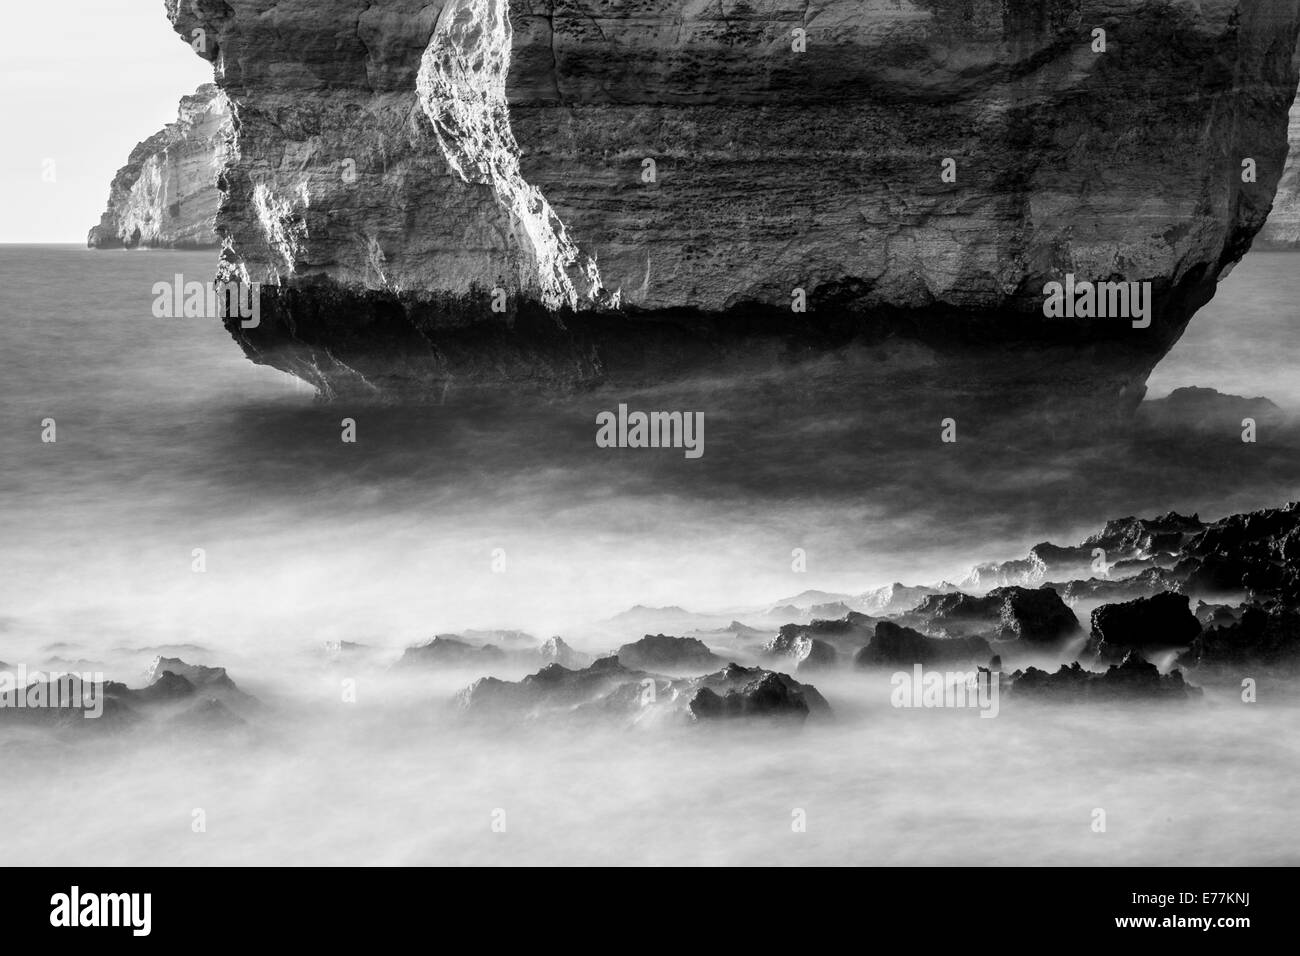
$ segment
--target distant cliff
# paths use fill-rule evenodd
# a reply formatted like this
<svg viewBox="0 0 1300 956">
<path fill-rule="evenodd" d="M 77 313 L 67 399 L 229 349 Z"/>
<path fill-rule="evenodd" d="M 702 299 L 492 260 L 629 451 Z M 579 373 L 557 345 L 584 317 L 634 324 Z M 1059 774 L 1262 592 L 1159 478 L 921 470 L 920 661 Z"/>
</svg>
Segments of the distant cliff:
<svg viewBox="0 0 1300 956">
<path fill-rule="evenodd" d="M 1256 240 L 1255 247 L 1265 249 L 1289 249 L 1300 250 L 1300 92 L 1292 107 L 1289 119 L 1289 155 L 1268 220 Z"/>
<path fill-rule="evenodd" d="M 87 243 L 92 248 L 150 247 L 217 248 L 220 244 L 213 225 L 221 198 L 216 179 L 226 160 L 227 138 L 231 126 L 227 97 L 212 83 L 181 99 L 177 121 L 136 146 L 112 182 L 108 204 L 99 224 L 90 230 Z"/>
<path fill-rule="evenodd" d="M 980 372 L 1016 384 L 1035 379 L 1084 400 L 1134 405 L 1148 375 L 1265 223 L 1287 154 L 1287 116 L 1296 91 L 1297 0 L 942 0 L 701 3 L 671 0 L 167 0 L 168 15 L 186 43 L 198 34 L 238 117 L 238 143 L 222 174 L 222 273 L 263 283 L 260 325 L 230 329 L 250 357 L 301 376 L 326 394 L 433 401 L 459 388 L 556 391 L 656 383 L 688 369 L 756 368 L 833 354 L 873 366 L 880 343 L 905 339 L 937 351 L 989 350 Z M 1065 276 L 1151 284 L 1150 325 L 1044 316 L 1044 286 Z"/>
</svg>

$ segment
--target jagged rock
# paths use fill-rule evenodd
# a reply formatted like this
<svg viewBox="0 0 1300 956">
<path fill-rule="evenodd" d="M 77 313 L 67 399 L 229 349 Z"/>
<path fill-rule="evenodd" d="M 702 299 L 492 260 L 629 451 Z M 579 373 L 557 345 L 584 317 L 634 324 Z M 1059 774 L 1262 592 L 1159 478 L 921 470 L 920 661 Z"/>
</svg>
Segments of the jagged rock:
<svg viewBox="0 0 1300 956">
<path fill-rule="evenodd" d="M 799 671 L 833 668 L 838 663 L 838 655 L 835 647 L 825 641 L 813 638 L 802 632 L 789 633 L 787 630 L 797 626 L 787 625 L 780 634 L 764 647 L 765 652 L 775 657 L 784 657 L 791 661 Z"/>
<path fill-rule="evenodd" d="M 569 669 L 578 669 L 589 666 L 593 661 L 592 656 L 575 650 L 568 645 L 562 638 L 556 636 L 546 640 L 538 652 L 542 661 L 547 664 L 557 664 Z"/>
<path fill-rule="evenodd" d="M 1186 647 L 1201 632 L 1201 626 L 1190 610 L 1187 596 L 1170 592 L 1163 592 L 1148 598 L 1138 598 L 1125 603 L 1104 605 L 1094 610 L 1091 616 L 1091 632 L 1083 655 L 1094 655 L 1103 660 L 1120 660 L 1133 649 L 1152 650 Z"/>
<path fill-rule="evenodd" d="M 788 624 L 781 627 L 777 635 L 765 645 L 764 652 L 776 656 L 789 656 L 801 662 L 811 650 L 811 641 L 817 641 L 827 645 L 837 654 L 851 656 L 868 643 L 875 632 L 877 620 L 866 615 L 855 612 L 851 612 L 842 619 L 834 620 L 815 620 L 808 624 Z"/>
<path fill-rule="evenodd" d="M 164 672 L 145 688 L 129 692 L 123 685 L 114 685 L 118 695 L 131 701 L 144 704 L 170 702 L 193 696 L 196 690 L 195 685 L 187 678 L 169 670 Z"/>
<path fill-rule="evenodd" d="M 1183 550 L 1186 557 L 1177 569 L 1185 578 L 1184 590 L 1192 594 L 1214 595 L 1244 591 L 1253 599 L 1276 597 L 1292 606 L 1300 605 L 1300 502 L 1292 502 L 1283 507 L 1229 516 L 1211 524 L 1188 541 Z"/>
<path fill-rule="evenodd" d="M 397 663 L 398 667 L 429 666 L 456 667 L 485 666 L 497 665 L 506 662 L 506 653 L 494 645 L 476 645 L 463 640 L 458 635 L 438 635 L 426 643 L 406 648 L 402 656 Z"/>
<path fill-rule="evenodd" d="M 1127 654 L 1119 664 L 1112 664 L 1104 674 L 1085 670 L 1077 663 L 1062 666 L 1056 673 L 1048 673 L 1032 667 L 1014 673 L 1009 679 L 1009 691 L 1017 698 L 1043 699 L 1058 702 L 1102 701 L 1119 699 L 1140 700 L 1183 700 L 1201 695 L 1200 689 L 1187 684 L 1178 670 L 1162 676 L 1156 667 L 1134 651 Z"/>
<path fill-rule="evenodd" d="M 163 678 L 167 672 L 187 680 L 195 689 L 228 702 L 233 700 L 251 702 L 252 698 L 239 689 L 227 673 L 226 668 L 200 665 L 191 665 L 178 658 L 159 656 L 154 659 L 146 670 L 145 675 L 146 681 L 151 685 Z"/>
<path fill-rule="evenodd" d="M 1220 604 L 1209 604 L 1199 600 L 1194 614 L 1203 627 L 1211 629 L 1231 625 L 1241 620 L 1244 608 Z"/>
<path fill-rule="evenodd" d="M 188 44 L 198 29 L 240 126 L 221 179 L 222 270 L 264 282 L 260 325 L 227 324 L 252 359 L 298 374 L 328 395 L 442 397 L 448 386 L 554 391 L 605 383 L 621 388 L 699 367 L 731 367 L 749 355 L 846 353 L 878 372 L 875 344 L 891 336 L 937 346 L 934 356 L 976 340 L 986 347 L 985 374 L 1019 383 L 1032 376 L 1101 406 L 1135 404 L 1145 377 L 1265 222 L 1287 153 L 1286 123 L 1298 76 L 1291 58 L 1300 21 L 1296 0 L 1169 5 L 1161 0 L 1116 0 L 1095 18 L 1067 5 L 821 3 L 753 6 L 580 0 L 554 4 L 344 0 L 289 6 L 269 0 L 167 4 L 168 17 Z M 1155 302 L 1147 331 L 1121 321 L 1043 320 L 1043 287 L 1070 272 L 1091 280 L 1150 281 Z M 1089 50 L 1095 22 L 1121 24 L 1127 38 L 1102 56 Z M 791 323 L 791 289 L 807 290 L 809 310 Z M 1240 157 L 1257 159 L 1258 181 L 1242 182 Z M 491 313 L 492 289 L 508 292 L 508 313 Z M 941 181 L 941 158 L 957 159 L 958 180 Z M 791 29 L 807 30 L 807 54 L 792 51 Z M 646 158 L 658 163 L 654 182 L 641 180 Z"/>
<path fill-rule="evenodd" d="M 1189 668 L 1252 665 L 1292 665 L 1300 663 L 1300 611 L 1275 602 L 1266 607 L 1252 606 L 1244 608 L 1239 621 L 1207 627 L 1191 642 L 1191 647 L 1179 658 L 1178 665 Z"/>
<path fill-rule="evenodd" d="M 214 227 L 220 196 L 216 180 L 227 160 L 227 140 L 232 134 L 232 120 L 226 96 L 214 84 L 204 84 L 194 94 L 181 98 L 177 121 L 136 146 L 112 182 L 107 208 L 99 224 L 89 231 L 87 245 L 96 248 L 145 247 L 218 248 L 221 244 Z"/>
<path fill-rule="evenodd" d="M 12 675 L 0 684 L 0 726 L 30 726 L 62 733 L 98 732 L 128 728 L 140 720 L 139 715 L 129 706 L 109 693 L 107 683 L 89 683 L 78 674 L 62 674 L 43 679 L 33 680 L 20 687 Z"/>
<path fill-rule="evenodd" d="M 839 656 L 835 648 L 827 642 L 818 639 L 808 638 L 802 638 L 800 642 L 806 642 L 808 647 L 799 649 L 796 654 L 798 661 L 795 669 L 800 673 L 821 670 L 832 669 L 837 666 Z"/>
<path fill-rule="evenodd" d="M 928 630 L 951 636 L 987 635 L 999 640 L 1022 640 L 1032 643 L 1056 643 L 1074 635 L 1080 628 L 1074 613 L 1054 590 L 1047 588 L 1030 589 L 1017 586 L 996 588 L 980 598 L 960 592 L 931 596 L 923 600 L 905 619 L 924 623 Z"/>
<path fill-rule="evenodd" d="M 699 720 L 752 717 L 804 719 L 813 714 L 829 714 L 829 707 L 819 693 L 809 685 L 801 684 L 786 675 L 754 668 L 748 669 L 732 664 L 722 672 L 710 676 L 689 701 L 690 712 Z"/>
<path fill-rule="evenodd" d="M 938 587 L 920 586 L 906 586 L 899 583 L 895 583 L 861 595 L 858 602 L 863 612 L 869 615 L 880 617 L 904 613 L 912 610 L 924 599 L 932 595 L 948 593 L 956 589 L 954 585 L 943 585 Z"/>
<path fill-rule="evenodd" d="M 970 662 L 990 659 L 991 651 L 988 641 L 981 637 L 958 637 L 940 638 L 928 636 L 890 621 L 882 621 L 877 624 L 871 642 L 857 653 L 853 661 L 857 667 Z"/>
<path fill-rule="evenodd" d="M 622 645 L 615 654 L 621 663 L 630 668 L 669 670 L 678 671 L 714 667 L 722 663 L 722 659 L 710 651 L 707 645 L 695 638 L 683 638 L 659 634 L 647 635 L 638 641 Z"/>
<path fill-rule="evenodd" d="M 1084 602 L 1098 602 L 1115 603 L 1153 595 L 1165 591 L 1178 591 L 1181 587 L 1182 581 L 1165 568 L 1148 568 L 1128 577 L 1119 577 L 1122 569 L 1117 566 L 1115 579 L 1105 578 L 1092 578 L 1061 583 L 1046 583 L 1043 587 L 1055 590 L 1069 606 Z"/>
<path fill-rule="evenodd" d="M 463 714 L 476 717 L 503 717 L 514 720 L 553 716 L 614 718 L 635 723 L 659 719 L 705 720 L 728 716 L 787 716 L 802 719 L 812 714 L 828 717 L 831 709 L 816 689 L 777 672 L 731 664 L 716 672 L 697 677 L 675 679 L 625 667 L 616 657 L 598 659 L 590 667 L 576 671 L 553 664 L 518 682 L 508 682 L 489 677 L 474 682 L 457 696 L 456 705 Z"/>
</svg>

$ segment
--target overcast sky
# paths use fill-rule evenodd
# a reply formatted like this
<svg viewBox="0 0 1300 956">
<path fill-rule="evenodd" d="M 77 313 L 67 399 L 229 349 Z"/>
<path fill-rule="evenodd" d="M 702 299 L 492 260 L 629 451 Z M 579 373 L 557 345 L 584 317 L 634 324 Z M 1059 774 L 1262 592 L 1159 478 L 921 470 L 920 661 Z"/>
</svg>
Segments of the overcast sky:
<svg viewBox="0 0 1300 956">
<path fill-rule="evenodd" d="M 112 175 L 125 163 L 132 147 L 175 119 L 179 98 L 212 78 L 211 65 L 197 56 L 171 29 L 161 0 L 44 0 L 38 3 L 6 3 L 4 28 L 0 33 L 0 199 L 0 242 L 85 242 L 87 232 L 104 211 Z M 41 174 L 52 159 L 54 182 L 45 182 Z"/>
</svg>

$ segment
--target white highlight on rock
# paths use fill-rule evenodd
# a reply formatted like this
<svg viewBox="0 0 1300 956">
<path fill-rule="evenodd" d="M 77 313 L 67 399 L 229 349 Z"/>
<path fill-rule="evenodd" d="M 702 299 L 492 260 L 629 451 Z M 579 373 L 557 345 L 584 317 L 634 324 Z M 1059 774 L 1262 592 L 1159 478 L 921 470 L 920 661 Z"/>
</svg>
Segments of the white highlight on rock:
<svg viewBox="0 0 1300 956">
<path fill-rule="evenodd" d="M 506 0 L 451 0 L 441 13 L 417 75 L 417 93 L 451 168 L 467 182 L 490 185 L 521 237 L 535 256 L 542 302 L 553 311 L 565 305 L 576 309 L 583 300 L 617 307 L 620 293 L 605 294 L 595 259 L 581 253 L 539 189 L 525 181 L 521 173 L 518 146 L 510 126 L 506 91 L 512 36 Z M 575 288 L 575 279 L 586 288 Z"/>
<path fill-rule="evenodd" d="M 306 182 L 298 187 L 297 193 L 298 205 L 292 199 L 278 198 L 264 182 L 254 186 L 253 202 L 259 223 L 269 245 L 284 261 L 288 272 L 292 274 L 295 270 L 296 259 L 302 250 L 307 235 L 307 228 L 300 215 L 298 203 L 303 210 L 309 205 L 310 198 Z"/>
</svg>

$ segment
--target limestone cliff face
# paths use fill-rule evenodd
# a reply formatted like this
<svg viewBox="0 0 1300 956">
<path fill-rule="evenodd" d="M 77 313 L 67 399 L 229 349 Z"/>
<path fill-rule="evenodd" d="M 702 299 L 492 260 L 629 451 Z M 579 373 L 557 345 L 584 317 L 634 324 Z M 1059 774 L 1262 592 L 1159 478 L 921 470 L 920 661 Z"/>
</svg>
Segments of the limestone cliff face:
<svg viewBox="0 0 1300 956">
<path fill-rule="evenodd" d="M 206 84 L 180 102 L 177 121 L 135 147 L 111 185 L 108 206 L 98 225 L 89 230 L 88 247 L 149 247 L 205 248 L 219 246 L 214 227 L 220 196 L 216 180 L 226 161 L 226 143 L 230 126 L 226 97 L 215 84 Z"/>
<path fill-rule="evenodd" d="M 1282 178 L 1279 184 L 1272 211 L 1256 242 L 1257 247 L 1267 249 L 1300 249 L 1300 93 L 1292 107 L 1290 115 L 1289 137 L 1289 154 Z"/>
<path fill-rule="evenodd" d="M 656 381 L 671 369 L 756 363 L 816 353 L 854 354 L 903 337 L 936 349 L 996 347 L 1006 374 L 1067 382 L 1075 391 L 1140 397 L 1144 378 L 1265 222 L 1286 156 L 1300 0 L 597 0 L 167 0 L 176 31 L 200 44 L 230 102 L 235 131 L 218 222 L 225 272 L 265 283 L 261 327 L 231 330 L 251 356 L 303 376 L 329 394 L 441 396 L 450 385 L 550 389 Z M 1069 273 L 1092 280 L 1150 281 L 1155 292 L 1153 324 L 1141 331 L 1122 321 L 1044 319 L 1042 286 Z M 1242 160 L 1255 160 L 1258 181 L 1242 182 Z M 494 288 L 507 293 L 505 314 L 492 312 Z M 807 295 L 808 312 L 791 312 L 796 289 Z"/>
</svg>

